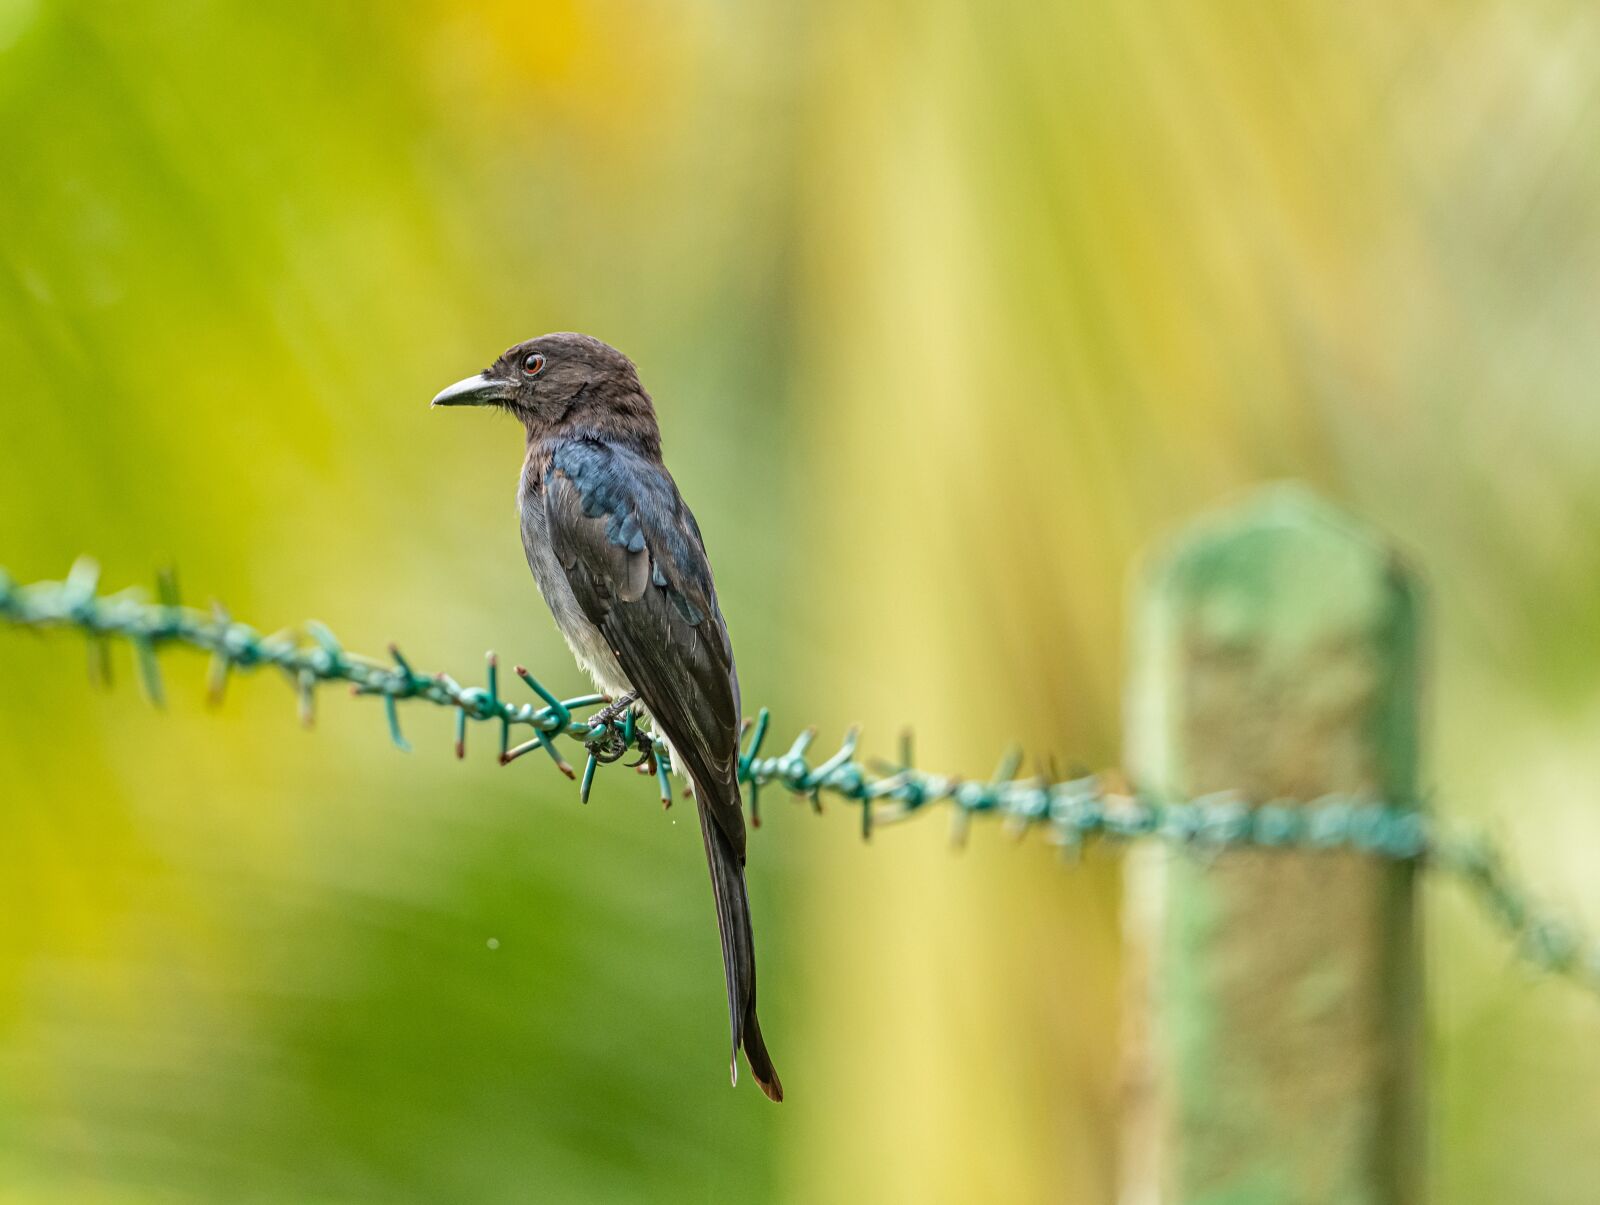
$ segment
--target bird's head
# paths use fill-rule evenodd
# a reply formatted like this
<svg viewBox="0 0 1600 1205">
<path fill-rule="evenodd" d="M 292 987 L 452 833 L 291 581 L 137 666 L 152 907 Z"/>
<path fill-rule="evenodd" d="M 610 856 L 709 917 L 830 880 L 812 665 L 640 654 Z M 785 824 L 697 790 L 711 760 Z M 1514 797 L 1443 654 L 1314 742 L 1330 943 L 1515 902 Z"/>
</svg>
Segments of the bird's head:
<svg viewBox="0 0 1600 1205">
<path fill-rule="evenodd" d="M 533 338 L 509 348 L 486 370 L 447 387 L 433 398 L 432 406 L 488 406 L 505 410 L 520 419 L 532 438 L 564 428 L 592 428 L 612 436 L 658 439 L 653 408 L 630 359 L 616 349 L 592 336 L 562 331 Z"/>
</svg>

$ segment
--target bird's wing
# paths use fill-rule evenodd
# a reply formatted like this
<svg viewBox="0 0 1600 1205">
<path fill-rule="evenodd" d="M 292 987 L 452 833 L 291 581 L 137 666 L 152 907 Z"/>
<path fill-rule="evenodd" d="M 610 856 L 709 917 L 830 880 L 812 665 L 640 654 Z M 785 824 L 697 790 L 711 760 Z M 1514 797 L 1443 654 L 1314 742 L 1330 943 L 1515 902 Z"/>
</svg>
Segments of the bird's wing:
<svg viewBox="0 0 1600 1205">
<path fill-rule="evenodd" d="M 555 448 L 543 479 L 545 512 L 551 545 L 584 615 L 596 626 L 695 785 L 695 797 L 714 892 L 730 1014 L 735 1076 L 740 1046 L 767 1096 L 780 1101 L 784 1093 L 757 1022 L 754 948 L 744 874 L 745 834 L 737 776 L 740 714 L 739 689 L 731 650 L 699 529 L 664 466 L 624 447 L 575 438 Z"/>
<path fill-rule="evenodd" d="M 664 467 L 622 446 L 575 438 L 556 447 L 545 476 L 545 506 L 552 546 L 584 614 L 601 632 L 648 711 L 697 785 L 697 800 L 710 813 L 743 863 L 746 838 L 737 787 L 739 692 L 732 652 L 698 526 Z"/>
</svg>

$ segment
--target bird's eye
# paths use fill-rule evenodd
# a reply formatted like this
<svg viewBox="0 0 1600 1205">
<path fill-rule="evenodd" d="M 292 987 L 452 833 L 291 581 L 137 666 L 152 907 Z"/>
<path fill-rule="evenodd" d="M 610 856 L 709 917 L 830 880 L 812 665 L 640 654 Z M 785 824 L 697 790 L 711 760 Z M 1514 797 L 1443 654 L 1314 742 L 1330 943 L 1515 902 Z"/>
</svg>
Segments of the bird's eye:
<svg viewBox="0 0 1600 1205">
<path fill-rule="evenodd" d="M 525 374 L 532 376 L 537 375 L 543 368 L 545 364 L 545 356 L 539 353 L 531 353 L 524 359 L 522 367 Z"/>
</svg>

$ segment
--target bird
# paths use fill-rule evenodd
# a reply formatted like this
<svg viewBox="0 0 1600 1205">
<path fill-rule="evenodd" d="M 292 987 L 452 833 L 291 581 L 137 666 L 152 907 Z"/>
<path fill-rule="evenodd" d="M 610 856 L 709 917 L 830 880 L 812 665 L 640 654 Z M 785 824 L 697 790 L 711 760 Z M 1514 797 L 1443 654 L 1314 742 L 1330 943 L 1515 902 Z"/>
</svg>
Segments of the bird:
<svg viewBox="0 0 1600 1205">
<path fill-rule="evenodd" d="M 532 576 L 573 656 L 615 708 L 638 704 L 667 746 L 672 765 L 686 776 L 696 807 L 713 889 L 732 1032 L 730 1079 L 737 1086 L 739 1050 L 767 1098 L 781 1102 L 784 1093 L 757 1020 L 754 944 L 745 875 L 746 835 L 738 773 L 742 716 L 734 655 L 700 528 L 663 461 L 660 430 L 652 400 L 629 357 L 594 336 L 559 331 L 515 344 L 481 372 L 450 385 L 432 398 L 433 407 L 477 406 L 501 410 L 522 422 L 527 444 L 516 496 L 522 540 Z"/>
</svg>

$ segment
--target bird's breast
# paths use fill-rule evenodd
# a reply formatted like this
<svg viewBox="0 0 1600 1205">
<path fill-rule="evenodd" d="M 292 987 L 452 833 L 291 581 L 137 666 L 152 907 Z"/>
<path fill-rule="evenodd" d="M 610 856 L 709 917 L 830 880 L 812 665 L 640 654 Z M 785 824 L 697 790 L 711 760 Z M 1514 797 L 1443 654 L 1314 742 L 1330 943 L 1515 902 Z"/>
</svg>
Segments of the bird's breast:
<svg viewBox="0 0 1600 1205">
<path fill-rule="evenodd" d="M 528 563 L 538 589 L 575 658 L 602 692 L 616 696 L 628 692 L 633 688 L 599 629 L 586 616 L 579 605 L 551 543 L 542 490 L 538 488 L 537 478 L 530 479 L 534 465 L 524 470 L 517 501 L 522 539 Z"/>
</svg>

